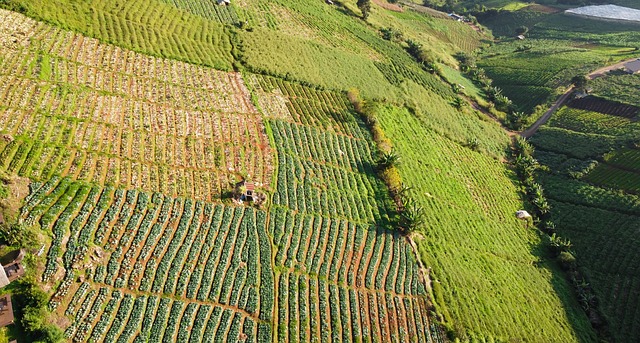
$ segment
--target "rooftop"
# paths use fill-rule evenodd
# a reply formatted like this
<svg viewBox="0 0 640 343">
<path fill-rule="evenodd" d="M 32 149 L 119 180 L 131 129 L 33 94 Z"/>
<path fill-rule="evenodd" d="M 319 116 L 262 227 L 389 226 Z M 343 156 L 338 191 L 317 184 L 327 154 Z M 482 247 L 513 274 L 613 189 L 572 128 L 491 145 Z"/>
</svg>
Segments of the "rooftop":
<svg viewBox="0 0 640 343">
<path fill-rule="evenodd" d="M 0 298 L 0 328 L 14 323 L 14 317 L 12 305 L 11 300 L 11 296 L 8 294 Z"/>
<path fill-rule="evenodd" d="M 632 73 L 636 73 L 640 72 L 640 59 L 638 59 L 624 64 L 624 67 L 629 71 Z"/>
</svg>

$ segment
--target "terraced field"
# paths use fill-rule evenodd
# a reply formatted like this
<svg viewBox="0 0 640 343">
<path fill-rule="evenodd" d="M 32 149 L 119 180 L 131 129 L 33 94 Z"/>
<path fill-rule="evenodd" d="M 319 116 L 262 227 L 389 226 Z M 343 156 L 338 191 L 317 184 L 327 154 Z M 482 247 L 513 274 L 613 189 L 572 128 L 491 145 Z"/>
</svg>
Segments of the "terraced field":
<svg viewBox="0 0 640 343">
<path fill-rule="evenodd" d="M 226 8 L 196 0 L 155 0 L 141 1 L 9 0 L 0 6 L 15 6 L 48 25 L 5 10 L 0 13 L 0 163 L 0 170 L 33 179 L 19 219 L 46 236 L 41 265 L 30 270 L 50 295 L 49 308 L 69 341 L 164 342 L 236 341 L 257 342 L 444 342 L 447 335 L 470 341 L 591 341 L 596 336 L 556 267 L 545 262 L 539 238 L 512 216 L 522 205 L 512 173 L 504 164 L 509 138 L 498 125 L 471 108 L 454 108 L 455 90 L 404 50 L 406 42 L 382 39 L 381 29 L 391 25 L 423 45 L 430 59 L 455 68 L 453 53 L 478 47 L 481 37 L 467 25 L 421 13 L 391 13 L 375 7 L 368 23 L 361 20 L 354 0 L 335 6 L 301 0 L 239 1 Z M 426 223 L 410 239 L 393 228 L 398 208 L 375 170 L 379 153 L 367 123 L 354 110 L 344 91 L 356 87 L 365 98 L 365 105 L 383 108 L 377 118 L 402 158 L 399 170 L 409 194 L 426 210 Z M 242 179 L 256 181 L 256 191 L 266 196 L 266 202 L 249 207 L 231 199 L 233 184 Z"/>
<path fill-rule="evenodd" d="M 46 260 L 39 278 L 52 293 L 48 307 L 63 320 L 66 338 L 75 342 L 128 341 L 198 342 L 203 341 L 292 342 L 359 341 L 422 342 L 443 340 L 441 330 L 431 322 L 426 282 L 407 239 L 386 229 L 391 199 L 373 170 L 375 149 L 372 138 L 343 93 L 319 90 L 269 77 L 239 74 L 222 72 L 173 61 L 148 57 L 37 23 L 15 13 L 3 12 L 11 20 L 2 21 L 2 59 L 5 83 L 2 92 L 2 169 L 34 179 L 20 216 L 26 225 L 37 225 L 52 238 L 45 248 Z M 231 205 L 224 194 L 237 176 L 250 177 L 269 198 L 264 209 Z M 25 34 L 15 40 L 16 26 Z"/>
<path fill-rule="evenodd" d="M 247 175 L 260 184 L 269 185 L 273 171 L 274 152 L 270 147 L 261 116 L 251 102 L 249 92 L 239 74 L 216 71 L 183 63 L 150 57 L 100 43 L 96 40 L 45 26 L 13 13 L 3 12 L 2 33 L 2 86 L 0 90 L 0 129 L 12 138 L 1 143 L 4 166 L 10 171 L 38 180 L 45 180 L 55 174 L 101 184 L 112 184 L 198 199 L 216 199 L 228 188 L 229 176 L 239 173 Z"/>
</svg>

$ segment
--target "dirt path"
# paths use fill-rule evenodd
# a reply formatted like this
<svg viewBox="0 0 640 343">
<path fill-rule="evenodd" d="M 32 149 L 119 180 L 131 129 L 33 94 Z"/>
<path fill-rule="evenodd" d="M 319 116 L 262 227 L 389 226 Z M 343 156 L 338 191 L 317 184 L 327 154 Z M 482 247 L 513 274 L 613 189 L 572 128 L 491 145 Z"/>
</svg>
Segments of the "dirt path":
<svg viewBox="0 0 640 343">
<path fill-rule="evenodd" d="M 539 118 L 536 122 L 527 129 L 519 134 L 525 138 L 529 138 L 535 134 L 541 125 L 545 124 L 557 109 L 561 107 L 567 100 L 572 93 L 574 89 L 573 85 L 545 112 L 543 116 Z M 586 75 L 591 80 L 605 75 L 609 71 L 617 69 L 622 68 L 625 63 L 638 59 L 635 57 L 630 59 L 619 62 L 612 65 L 606 66 L 598 69 Z"/>
<path fill-rule="evenodd" d="M 535 134 L 541 125 L 545 124 L 548 120 L 558 108 L 562 106 L 573 92 L 574 88 L 572 85 L 551 107 L 550 109 L 545 112 L 543 116 L 542 116 L 531 126 L 520 134 L 523 138 L 528 138 Z"/>
<path fill-rule="evenodd" d="M 636 60 L 639 57 L 635 57 L 630 59 L 619 62 L 615 64 L 600 68 L 588 74 L 587 77 L 592 80 L 593 79 L 604 76 L 607 72 L 618 69 L 622 68 L 626 63 Z"/>
</svg>

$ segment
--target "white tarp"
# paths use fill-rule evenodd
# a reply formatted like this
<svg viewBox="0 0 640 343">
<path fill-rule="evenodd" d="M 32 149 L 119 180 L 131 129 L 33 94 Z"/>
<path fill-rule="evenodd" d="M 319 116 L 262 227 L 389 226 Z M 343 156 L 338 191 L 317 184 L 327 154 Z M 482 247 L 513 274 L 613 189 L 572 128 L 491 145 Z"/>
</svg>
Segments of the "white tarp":
<svg viewBox="0 0 640 343">
<path fill-rule="evenodd" d="M 564 12 L 577 15 L 606 19 L 632 21 L 640 22 L 640 10 L 614 5 L 598 5 L 594 6 L 586 6 L 567 10 Z"/>
<path fill-rule="evenodd" d="M 531 216 L 527 211 L 523 210 L 518 210 L 520 211 L 516 211 L 516 217 L 519 219 L 526 219 L 531 218 Z"/>
</svg>

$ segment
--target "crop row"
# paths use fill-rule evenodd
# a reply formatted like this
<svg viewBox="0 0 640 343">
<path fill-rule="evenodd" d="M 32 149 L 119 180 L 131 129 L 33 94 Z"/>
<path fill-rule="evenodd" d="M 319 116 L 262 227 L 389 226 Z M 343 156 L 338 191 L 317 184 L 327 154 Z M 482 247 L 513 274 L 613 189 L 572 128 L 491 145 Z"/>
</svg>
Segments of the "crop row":
<svg viewBox="0 0 640 343">
<path fill-rule="evenodd" d="M 81 305 L 77 308 L 69 307 L 66 314 L 72 318 L 72 323 L 65 331 L 65 337 L 74 342 L 96 342 L 100 341 L 119 342 L 141 342 L 145 341 L 160 342 L 177 342 L 244 341 L 255 342 L 260 327 L 254 319 L 242 313 L 227 308 L 155 296 L 137 296 L 123 293 L 117 290 L 111 291 L 106 287 L 101 287 L 98 292 L 93 288 L 87 293 L 83 283 L 74 296 Z"/>
<path fill-rule="evenodd" d="M 183 9 L 193 14 L 200 16 L 209 20 L 217 21 L 224 24 L 233 24 L 239 21 L 238 16 L 233 6 L 227 4 L 227 6 L 218 4 L 214 1 L 184 0 L 162 0 L 165 2 L 172 4 L 178 8 Z"/>
<path fill-rule="evenodd" d="M 625 213 L 637 215 L 640 215 L 640 197 L 635 195 L 623 193 L 618 191 L 594 186 L 586 182 L 557 175 L 551 174 L 543 174 L 537 178 L 542 185 L 548 198 L 559 201 Z"/>
<path fill-rule="evenodd" d="M 261 313 L 261 298 L 265 298 L 265 310 L 272 307 L 272 289 L 269 245 L 264 234 L 266 215 L 251 208 L 236 208 L 190 200 L 167 198 L 157 193 L 151 196 L 140 191 L 92 187 L 62 179 L 56 188 L 46 184 L 41 185 L 42 192 L 36 188 L 27 205 L 32 210 L 26 214 L 26 222 L 39 221 L 43 228 L 51 228 L 55 236 L 47 254 L 46 270 L 42 278 L 46 281 L 61 270 L 73 274 L 75 270 L 90 270 L 95 282 L 157 294 L 170 294 L 206 302 L 215 302 L 241 308 L 250 313 Z M 54 298 L 56 304 L 65 296 L 64 288 L 70 285 L 64 282 Z M 267 284 L 258 284 L 261 279 Z M 95 244 L 99 248 L 91 248 Z"/>
<path fill-rule="evenodd" d="M 279 285 L 277 336 L 277 342 L 345 342 L 375 340 L 390 342 L 428 342 L 430 337 L 430 327 L 426 320 L 427 312 L 427 305 L 424 298 L 417 298 L 343 288 L 327 282 L 294 274 L 280 274 Z"/>
<path fill-rule="evenodd" d="M 640 149 L 625 149 L 617 151 L 613 154 L 605 159 L 608 164 L 631 171 L 640 172 Z"/>
<path fill-rule="evenodd" d="M 622 214 L 618 212 L 554 201 L 551 201 L 553 218 L 560 233 L 572 241 L 574 252 L 580 257 L 581 265 L 591 271 L 589 281 L 598 295 L 598 301 L 602 309 L 616 319 L 611 321 L 610 325 L 616 330 L 634 335 L 638 333 L 640 329 L 636 322 L 636 311 L 640 298 L 637 291 L 638 287 L 638 281 L 636 276 L 638 255 L 637 229 L 640 224 L 640 216 Z"/>
<path fill-rule="evenodd" d="M 578 132 L 600 134 L 622 137 L 635 137 L 640 131 L 640 125 L 636 122 L 630 119 L 618 116 L 587 110 L 579 109 L 571 105 L 559 110 L 553 117 L 549 125 L 566 129 Z"/>
<path fill-rule="evenodd" d="M 328 280 L 356 287 L 362 287 L 395 292 L 399 294 L 408 294 L 419 295 L 426 293 L 419 280 L 416 261 L 409 247 L 401 237 L 382 229 L 340 220 L 324 218 L 317 216 L 295 214 L 281 208 L 271 210 L 269 228 L 276 248 L 275 265 L 288 267 L 324 277 Z"/>
<path fill-rule="evenodd" d="M 7 144 L 0 142 L 0 165 L 12 172 L 35 179 L 45 180 L 56 175 L 69 177 L 98 184 L 109 184 L 152 191 L 159 191 L 165 194 L 186 196 L 197 199 L 218 199 L 221 193 L 229 189 L 228 178 L 228 172 L 224 170 L 212 169 L 205 169 L 201 170 L 176 166 L 172 167 L 160 164 L 150 164 L 132 160 L 75 150 L 51 146 L 44 146 L 40 143 L 19 138 Z M 255 178 L 260 180 L 260 175 Z"/>
<path fill-rule="evenodd" d="M 344 94 L 336 92 L 319 90 L 292 82 L 285 81 L 281 79 L 266 76 L 252 75 L 248 80 L 258 95 L 258 103 L 267 116 L 278 119 L 292 119 L 297 123 L 322 129 L 356 138 L 367 138 L 368 134 L 360 118 L 353 112 L 352 107 Z"/>
<path fill-rule="evenodd" d="M 640 113 L 640 109 L 639 107 L 621 103 L 593 96 L 589 96 L 584 98 L 574 100 L 569 103 L 569 106 L 573 108 L 596 112 L 616 116 L 627 118 L 634 118 Z"/>
<path fill-rule="evenodd" d="M 71 85 L 105 93 L 121 95 L 185 109 L 214 108 L 227 112 L 255 113 L 242 79 L 239 74 L 218 71 L 185 63 L 143 55 L 111 45 L 103 44 L 94 39 L 67 32 L 54 30 L 45 30 L 32 39 L 33 44 L 14 50 L 3 50 L 2 73 L 5 77 L 17 77 Z M 0 26 L 0 31 L 7 28 Z"/>
<path fill-rule="evenodd" d="M 33 178 L 45 180 L 53 174 L 68 175 L 88 181 L 122 184 L 126 186 L 205 199 L 216 198 L 225 186 L 224 181 L 230 172 L 244 172 L 257 182 L 269 184 L 272 157 L 263 123 L 251 101 L 240 74 L 215 71 L 183 63 L 149 57 L 104 44 L 78 35 L 55 30 L 44 30 L 35 33 L 21 46 L 1 51 L 0 98 L 0 129 L 16 138 L 2 153 L 2 163 L 12 170 Z M 165 184 L 178 184 L 179 191 L 158 188 Z M 215 184 L 211 191 L 207 185 L 211 183 Z M 9 28 L 0 26 L 1 31 Z"/>
<path fill-rule="evenodd" d="M 640 173 L 621 169 L 605 164 L 601 164 L 589 173 L 585 178 L 588 182 L 607 187 L 612 188 L 622 189 L 631 193 L 640 194 Z"/>
<path fill-rule="evenodd" d="M 374 196 L 382 188 L 372 169 L 372 156 L 371 148 L 366 142 L 320 131 L 314 128 L 278 121 L 271 121 L 279 162 L 279 170 L 274 203 L 284 205 L 300 211 L 320 213 L 358 220 L 372 220 L 381 216 Z"/>
</svg>

